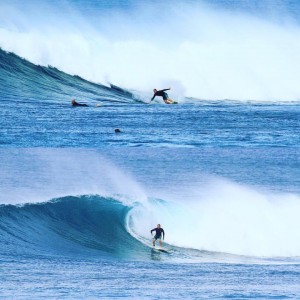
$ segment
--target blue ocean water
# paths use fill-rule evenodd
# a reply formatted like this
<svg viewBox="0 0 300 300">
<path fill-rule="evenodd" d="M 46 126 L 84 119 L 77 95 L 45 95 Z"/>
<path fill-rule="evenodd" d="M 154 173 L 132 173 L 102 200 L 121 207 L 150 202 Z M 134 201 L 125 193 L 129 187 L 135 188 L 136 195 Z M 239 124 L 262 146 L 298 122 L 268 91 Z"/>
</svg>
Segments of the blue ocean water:
<svg viewBox="0 0 300 300">
<path fill-rule="evenodd" d="M 0 2 L 0 285 L 0 299 L 81 298 L 179 299 L 226 298 L 300 298 L 300 248 L 299 219 L 300 203 L 300 144 L 299 131 L 300 109 L 298 81 L 299 45 L 299 3 L 295 1 L 165 1 L 31 1 L 26 3 L 14 0 Z M 160 222 L 166 233 L 165 247 L 170 253 L 161 253 L 152 249 L 150 232 Z M 165 105 L 159 98 L 150 103 L 153 87 L 171 87 L 169 95 L 178 105 Z M 72 98 L 88 107 L 71 107 Z"/>
</svg>

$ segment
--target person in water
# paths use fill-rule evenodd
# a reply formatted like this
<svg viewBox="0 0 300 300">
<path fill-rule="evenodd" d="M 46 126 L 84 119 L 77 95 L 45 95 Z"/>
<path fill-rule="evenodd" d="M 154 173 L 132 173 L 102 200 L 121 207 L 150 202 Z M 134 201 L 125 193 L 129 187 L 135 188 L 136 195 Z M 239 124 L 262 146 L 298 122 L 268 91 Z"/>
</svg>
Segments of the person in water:
<svg viewBox="0 0 300 300">
<path fill-rule="evenodd" d="M 88 106 L 87 104 L 78 103 L 74 98 L 72 101 L 72 106 L 76 107 L 77 106 L 89 107 Z"/>
<path fill-rule="evenodd" d="M 160 90 L 155 89 L 153 90 L 154 94 L 150 102 L 153 101 L 156 96 L 161 96 L 166 104 L 172 104 L 175 102 L 171 99 L 170 99 L 168 95 L 165 91 L 172 89 L 170 88 L 166 89 Z"/>
<path fill-rule="evenodd" d="M 151 235 L 153 235 L 152 232 L 155 231 L 155 235 L 153 239 L 153 247 L 155 247 L 155 243 L 157 239 L 158 240 L 160 244 L 160 247 L 162 247 L 162 242 L 161 237 L 162 239 L 162 236 L 164 241 L 165 233 L 163 229 L 159 223 L 157 226 L 157 227 L 151 230 Z"/>
</svg>

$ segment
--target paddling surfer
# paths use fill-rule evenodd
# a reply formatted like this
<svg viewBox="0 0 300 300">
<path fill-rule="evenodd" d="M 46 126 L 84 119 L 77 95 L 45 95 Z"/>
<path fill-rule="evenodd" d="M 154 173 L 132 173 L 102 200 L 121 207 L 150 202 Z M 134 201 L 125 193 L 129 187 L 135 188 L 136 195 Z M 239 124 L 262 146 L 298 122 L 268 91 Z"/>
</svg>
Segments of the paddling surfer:
<svg viewBox="0 0 300 300">
<path fill-rule="evenodd" d="M 74 99 L 73 98 L 72 102 L 71 102 L 73 107 L 77 107 L 80 106 L 84 107 L 88 107 L 88 105 L 86 104 L 79 103 Z"/>
</svg>

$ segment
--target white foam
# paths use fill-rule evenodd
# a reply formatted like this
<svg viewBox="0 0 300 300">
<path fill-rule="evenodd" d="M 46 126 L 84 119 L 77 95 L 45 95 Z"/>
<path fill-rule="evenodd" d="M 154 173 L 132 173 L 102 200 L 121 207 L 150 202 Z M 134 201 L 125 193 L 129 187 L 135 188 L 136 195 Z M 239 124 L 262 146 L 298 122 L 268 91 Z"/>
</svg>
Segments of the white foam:
<svg viewBox="0 0 300 300">
<path fill-rule="evenodd" d="M 146 207 L 140 206 L 133 210 L 130 217 L 132 229 L 139 236 L 150 239 L 150 230 L 160 223 L 166 232 L 166 241 L 171 244 L 182 247 L 241 255 L 267 257 L 282 256 L 280 257 L 300 256 L 300 220 L 298 215 L 300 210 L 300 195 L 284 194 L 276 194 L 269 192 L 261 192 L 251 188 L 235 184 L 231 182 L 220 180 L 216 180 L 206 187 L 201 186 L 197 197 L 191 200 L 181 199 L 181 202 L 171 202 L 163 203 L 154 201 Z"/>
</svg>

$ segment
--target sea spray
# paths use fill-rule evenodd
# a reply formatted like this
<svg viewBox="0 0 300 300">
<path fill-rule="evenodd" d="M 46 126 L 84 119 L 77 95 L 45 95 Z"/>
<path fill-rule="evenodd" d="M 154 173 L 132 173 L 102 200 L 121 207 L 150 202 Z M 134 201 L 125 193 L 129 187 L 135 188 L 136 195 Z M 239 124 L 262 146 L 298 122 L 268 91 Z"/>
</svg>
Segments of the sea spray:
<svg viewBox="0 0 300 300">
<path fill-rule="evenodd" d="M 181 202 L 169 202 L 152 199 L 150 208 L 141 206 L 132 210 L 129 220 L 133 230 L 138 236 L 145 237 L 149 236 L 149 229 L 160 223 L 166 232 L 166 241 L 174 246 L 208 251 L 234 254 L 239 255 L 263 257 L 287 257 L 300 255 L 300 235 L 298 229 L 300 225 L 298 214 L 300 207 L 300 197 L 294 194 L 273 193 L 259 190 L 220 179 L 212 182 L 207 186 L 199 186 L 200 191 L 197 198 L 181 199 Z"/>
<path fill-rule="evenodd" d="M 96 194 L 107 197 L 113 196 L 125 203 L 132 203 L 135 201 L 143 202 L 148 199 L 142 187 L 132 176 L 128 171 L 124 171 L 119 168 L 111 161 L 107 159 L 92 149 L 88 150 L 79 149 L 75 150 L 65 149 L 41 149 L 16 149 L 6 156 L 6 160 L 1 162 L 0 175 L 1 184 L 0 189 L 0 204 L 17 204 L 39 202 L 59 197 L 73 195 L 91 195 Z"/>
</svg>

